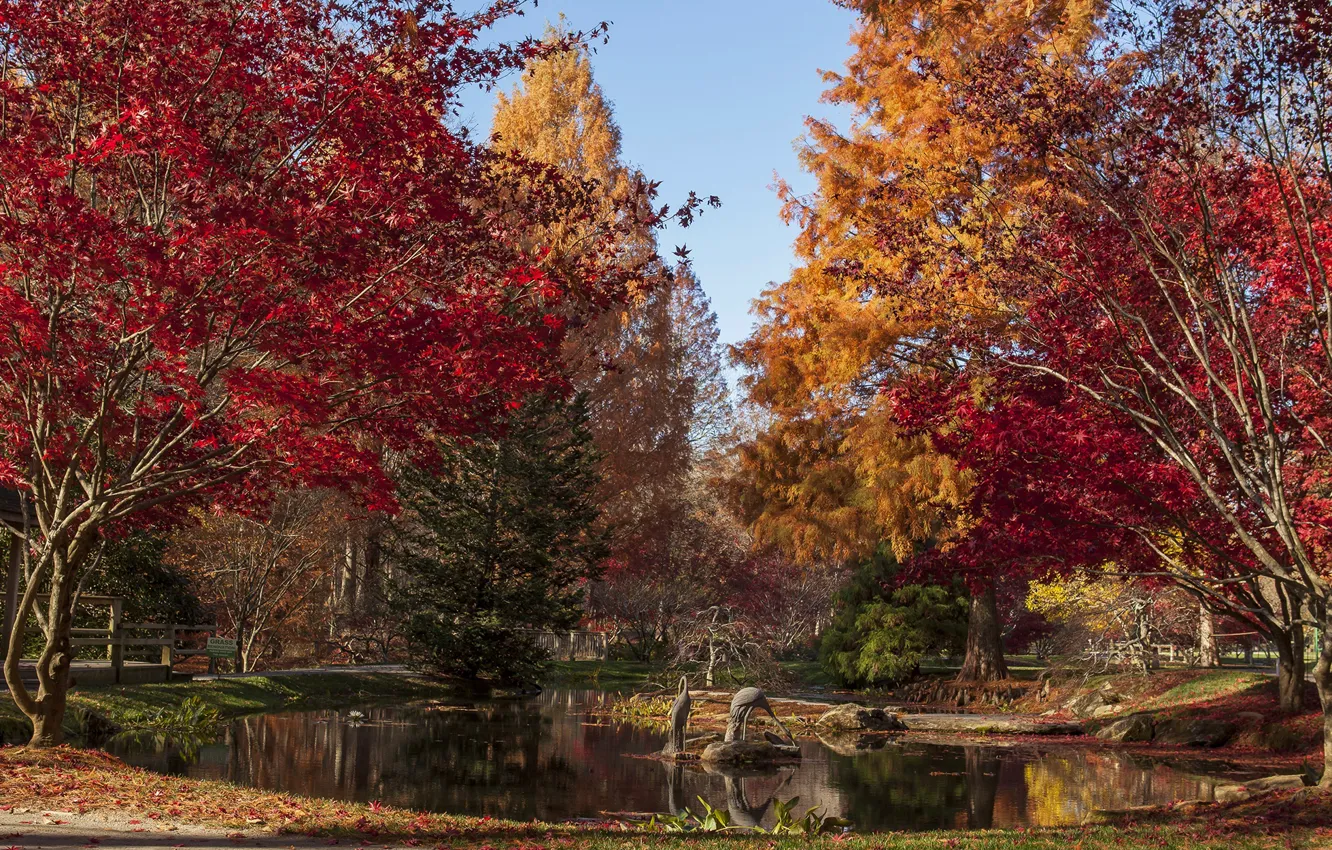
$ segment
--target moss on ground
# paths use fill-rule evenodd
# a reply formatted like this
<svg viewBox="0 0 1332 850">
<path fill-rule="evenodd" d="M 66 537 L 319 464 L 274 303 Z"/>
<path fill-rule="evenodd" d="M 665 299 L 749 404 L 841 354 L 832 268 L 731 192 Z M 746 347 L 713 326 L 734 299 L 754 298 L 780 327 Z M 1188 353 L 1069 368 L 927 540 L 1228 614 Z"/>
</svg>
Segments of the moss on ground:
<svg viewBox="0 0 1332 850">
<path fill-rule="evenodd" d="M 1236 696 L 1260 687 L 1266 686 L 1273 682 L 1273 678 L 1257 672 L 1217 670 L 1199 673 L 1170 687 L 1157 695 L 1145 698 L 1135 707 L 1150 711 L 1172 708 Z"/>
</svg>

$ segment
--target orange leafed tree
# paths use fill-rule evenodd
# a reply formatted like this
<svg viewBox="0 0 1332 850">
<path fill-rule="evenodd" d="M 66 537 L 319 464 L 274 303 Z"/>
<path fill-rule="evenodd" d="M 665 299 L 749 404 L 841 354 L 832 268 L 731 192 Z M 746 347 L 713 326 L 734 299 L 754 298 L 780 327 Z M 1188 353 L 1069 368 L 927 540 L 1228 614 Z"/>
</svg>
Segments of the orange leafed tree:
<svg viewBox="0 0 1332 850">
<path fill-rule="evenodd" d="M 631 284 L 631 297 L 624 307 L 598 312 L 592 320 L 572 329 L 563 353 L 574 388 L 586 394 L 596 446 L 602 454 L 599 502 L 613 531 L 612 547 L 616 561 L 628 562 L 663 557 L 663 536 L 680 509 L 679 498 L 694 459 L 697 441 L 718 430 L 727 405 L 725 382 L 721 377 L 714 316 L 704 293 L 688 268 L 655 263 Z M 609 102 L 594 77 L 591 61 L 584 48 L 550 54 L 528 64 L 518 86 L 498 98 L 493 124 L 497 147 L 553 168 L 567 179 L 584 180 L 589 190 L 581 214 L 545 228 L 539 241 L 552 248 L 545 261 L 557 267 L 577 268 L 592 251 L 612 252 L 636 267 L 657 248 L 651 228 L 636 229 L 624 218 L 647 212 L 625 201 L 644 195 L 645 178 L 621 160 L 621 135 Z M 614 230 L 620 240 L 614 247 L 597 243 L 598 235 Z M 560 40 L 563 31 L 552 28 L 546 38 Z"/>
<path fill-rule="evenodd" d="M 960 119 L 955 108 L 973 65 L 989 52 L 1021 45 L 1058 62 L 1077 54 L 1096 35 L 1103 4 L 1091 0 L 938 3 L 925 0 L 845 0 L 862 15 L 850 41 L 854 51 L 843 73 L 826 73 L 825 101 L 851 108 L 853 119 L 847 128 L 811 119 L 800 152 L 803 167 L 817 180 L 814 193 L 802 196 L 781 182 L 785 219 L 801 228 L 795 245 L 800 264 L 789 279 L 763 293 L 754 306 L 760 322 L 753 335 L 736 349 L 736 360 L 748 369 L 747 393 L 766 413 L 766 429 L 741 449 L 745 474 L 738 493 L 758 536 L 785 545 L 802 557 L 859 555 L 886 540 L 901 558 L 929 539 L 943 547 L 965 535 L 983 507 L 970 501 L 968 473 L 934 450 L 928 438 L 898 432 L 889 393 L 922 372 L 958 369 L 959 363 L 921 353 L 940 327 L 957 320 L 985 321 L 992 312 L 983 255 L 994 234 L 1006 231 L 1018 206 L 994 203 L 996 184 L 1020 191 L 1040 188 L 1031 163 L 1008 155 L 1004 128 Z M 973 628 L 963 678 L 1005 677 L 989 576 L 973 575 Z M 877 279 L 915 278 L 928 303 L 904 304 L 875 285 Z M 893 220 L 892 233 L 909 234 L 890 243 L 879 237 Z"/>
</svg>

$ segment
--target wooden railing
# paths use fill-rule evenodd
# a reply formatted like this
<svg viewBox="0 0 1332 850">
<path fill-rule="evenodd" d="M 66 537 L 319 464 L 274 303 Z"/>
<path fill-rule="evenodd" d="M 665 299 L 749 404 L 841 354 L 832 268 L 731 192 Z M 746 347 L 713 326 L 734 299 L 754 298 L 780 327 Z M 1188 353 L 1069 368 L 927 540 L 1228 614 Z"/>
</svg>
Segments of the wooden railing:
<svg viewBox="0 0 1332 850">
<path fill-rule="evenodd" d="M 72 628 L 71 647 L 103 646 L 107 648 L 107 658 L 113 668 L 115 681 L 120 683 L 122 670 L 126 660 L 157 663 L 170 668 L 181 658 L 206 655 L 206 649 L 178 645 L 181 639 L 190 633 L 215 633 L 217 625 L 197 625 L 134 623 L 119 623 L 117 627 L 104 629 L 86 628 Z M 152 636 L 144 636 L 136 633 L 148 632 Z"/>
<path fill-rule="evenodd" d="M 157 663 L 171 668 L 181 658 L 207 655 L 206 649 L 179 646 L 180 639 L 190 633 L 216 633 L 216 624 L 196 625 L 141 623 L 124 623 L 123 618 L 124 597 L 80 593 L 79 600 L 80 605 L 105 606 L 109 609 L 108 628 L 71 628 L 71 648 L 106 646 L 106 657 L 114 671 L 114 680 L 119 684 L 126 656 L 147 656 L 146 663 Z M 38 594 L 38 600 L 45 601 L 50 597 L 46 594 Z M 134 632 L 150 632 L 150 636 L 135 635 Z"/>
<path fill-rule="evenodd" d="M 607 660 L 609 656 L 609 641 L 606 633 L 585 631 L 574 631 L 564 632 L 525 630 L 524 633 L 532 637 L 537 645 L 548 653 L 551 659 L 569 661 L 579 660 Z"/>
</svg>

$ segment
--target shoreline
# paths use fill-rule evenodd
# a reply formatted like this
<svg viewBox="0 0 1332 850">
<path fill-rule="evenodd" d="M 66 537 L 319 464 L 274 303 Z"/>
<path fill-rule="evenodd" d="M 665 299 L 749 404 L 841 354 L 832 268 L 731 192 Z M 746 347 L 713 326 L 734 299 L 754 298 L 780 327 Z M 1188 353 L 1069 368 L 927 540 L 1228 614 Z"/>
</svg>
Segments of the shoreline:
<svg viewBox="0 0 1332 850">
<path fill-rule="evenodd" d="M 77 832 L 114 819 L 132 830 L 170 834 L 175 844 L 192 830 L 246 845 L 279 848 L 299 843 L 292 838 L 356 841 L 352 846 L 430 846 L 469 850 L 562 846 L 576 850 L 617 850 L 678 845 L 683 848 L 724 842 L 724 847 L 751 850 L 805 847 L 835 839 L 745 834 L 653 832 L 613 820 L 591 823 L 526 823 L 412 811 L 385 806 L 286 795 L 214 781 L 184 779 L 129 767 L 108 754 L 65 747 L 40 752 L 5 746 L 0 753 L 0 826 L 19 834 L 15 846 L 32 846 L 57 833 L 104 839 L 108 833 Z M 1262 850 L 1270 847 L 1274 832 L 1291 848 L 1322 847 L 1332 835 L 1332 795 L 1297 800 L 1290 793 L 1230 805 L 1201 804 L 1101 815 L 1106 822 L 1086 826 L 903 833 L 849 833 L 835 837 L 837 845 L 853 850 L 935 850 L 963 846 L 980 850 L 1031 850 L 1067 846 L 1096 850 L 1128 846 Z"/>
</svg>

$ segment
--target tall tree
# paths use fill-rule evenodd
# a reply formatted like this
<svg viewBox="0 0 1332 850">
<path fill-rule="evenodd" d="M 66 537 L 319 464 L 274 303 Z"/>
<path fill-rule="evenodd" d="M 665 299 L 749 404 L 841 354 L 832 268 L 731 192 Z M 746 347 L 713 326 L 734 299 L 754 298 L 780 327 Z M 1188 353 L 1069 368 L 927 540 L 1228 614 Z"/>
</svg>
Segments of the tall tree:
<svg viewBox="0 0 1332 850">
<path fill-rule="evenodd" d="M 501 431 L 454 441 L 442 447 L 443 461 L 437 467 L 412 469 L 405 474 L 401 498 L 408 509 L 397 521 L 388 554 L 400 569 L 401 600 L 408 615 L 405 627 L 409 652 L 419 664 L 444 674 L 507 681 L 533 681 L 543 657 L 527 629 L 567 629 L 580 619 L 586 581 L 596 576 L 606 552 L 594 495 L 598 480 L 597 460 L 583 400 L 535 395 L 504 420 Z"/>
<path fill-rule="evenodd" d="M 1044 190 L 1021 199 L 1022 216 L 1008 234 L 988 234 L 990 280 L 1001 308 L 989 323 L 957 326 L 952 339 L 972 352 L 968 370 L 1000 385 L 1027 409 L 1026 428 L 1060 436 L 1092 475 L 1070 476 L 1068 488 L 1049 487 L 1083 528 L 1116 528 L 1141 555 L 1139 569 L 1174 580 L 1206 603 L 1273 638 L 1282 658 L 1282 704 L 1296 710 L 1303 681 L 1303 629 L 1312 624 L 1326 631 L 1329 596 L 1326 488 L 1332 300 L 1327 266 L 1332 187 L 1328 116 L 1330 23 L 1310 3 L 1148 3 L 1117 19 L 1106 49 L 1071 62 L 1038 62 L 1018 51 L 995 56 L 975 73 L 971 97 L 958 111 L 1006 129 L 1012 155 L 1043 163 Z M 1324 644 L 1315 674 L 1324 708 L 1325 761 L 1332 756 L 1332 644 Z M 912 296 L 916 282 L 899 277 L 890 288 Z M 1014 194 L 999 191 L 996 204 L 1014 204 Z"/>
<path fill-rule="evenodd" d="M 765 292 L 755 307 L 761 322 L 752 337 L 737 349 L 737 359 L 750 370 L 749 395 L 771 415 L 768 432 L 743 449 L 752 484 L 745 497 L 757 531 L 805 553 L 866 556 L 884 539 L 905 560 L 922 539 L 937 539 L 944 549 L 967 535 L 984 508 L 971 497 L 969 471 L 937 451 L 929 434 L 902 432 L 890 394 L 921 372 L 957 373 L 961 353 L 928 346 L 941 330 L 964 317 L 985 319 L 990 301 L 984 274 L 984 243 L 973 236 L 1004 225 L 1013 212 L 991 202 L 990 182 L 1027 188 L 1035 175 L 1030 163 L 1008 154 L 1002 125 L 965 119 L 952 105 L 966 97 L 972 68 L 989 54 L 1019 45 L 1037 55 L 1058 57 L 1093 38 L 1102 4 L 1088 0 L 1048 0 L 1036 3 L 956 4 L 862 0 L 843 3 L 861 12 L 845 74 L 828 73 L 825 100 L 852 108 L 849 130 L 812 119 L 800 159 L 818 185 L 807 198 L 782 185 L 786 217 L 802 228 L 795 247 L 802 263 L 789 280 Z M 974 635 L 963 676 L 985 678 L 1005 675 L 992 589 L 994 576 L 1013 567 L 1009 563 L 960 562 L 972 587 Z M 918 280 L 931 308 L 907 310 L 903 299 L 876 283 L 905 275 Z M 881 222 L 891 219 L 911 238 L 883 240 Z M 955 250 L 977 260 L 962 270 L 949 257 Z"/>
<path fill-rule="evenodd" d="M 19 674 L 24 629 L 15 629 L 6 652 L 5 677 L 15 701 L 32 722 L 34 746 L 59 742 L 68 680 L 73 599 L 109 525 L 178 522 L 203 501 L 256 507 L 285 484 L 343 487 L 374 506 L 392 508 L 392 490 L 374 447 L 428 455 L 432 436 L 469 433 L 553 380 L 571 293 L 608 303 L 621 296 L 634 270 L 598 251 L 587 254 L 576 280 L 540 266 L 524 247 L 540 224 L 563 220 L 578 186 L 519 184 L 524 164 L 478 147 L 443 124 L 461 88 L 559 46 L 532 42 L 483 50 L 474 44 L 487 27 L 522 4 L 501 1 L 474 15 L 459 15 L 444 0 L 416 3 L 409 15 L 393 4 L 295 0 L 238 4 L 227 0 L 14 0 L 0 10 L 4 77 L 0 87 L 0 310 L 8 321 L 0 342 L 0 481 L 30 497 L 33 523 L 17 622 L 24 624 L 45 590 L 44 645 L 35 665 L 39 691 L 30 693 Z"/>
<path fill-rule="evenodd" d="M 698 452 L 729 427 L 729 407 L 714 314 L 694 275 L 685 265 L 652 267 L 636 283 L 629 303 L 573 330 L 563 351 L 574 386 L 587 394 L 592 432 L 601 455 L 599 498 L 612 539 L 607 577 L 594 593 L 594 609 L 627 625 L 641 651 L 651 653 L 684 602 L 679 585 L 670 585 L 695 542 L 692 505 L 685 498 Z M 592 195 L 602 198 L 586 207 L 584 218 L 567 222 L 547 233 L 554 249 L 546 261 L 556 266 L 576 266 L 587 247 L 586 231 L 600 218 L 624 219 L 623 195 L 645 179 L 622 163 L 619 131 L 610 105 L 595 79 L 587 52 L 569 52 L 531 62 L 518 86 L 498 100 L 493 127 L 499 146 L 548 164 L 568 176 L 588 180 Z M 652 234 L 621 224 L 620 256 L 630 260 L 654 249 Z M 561 30 L 551 29 L 546 37 L 560 39 Z"/>
</svg>

